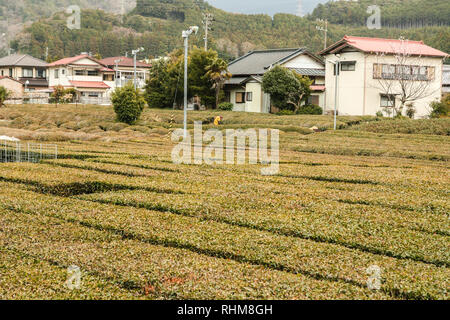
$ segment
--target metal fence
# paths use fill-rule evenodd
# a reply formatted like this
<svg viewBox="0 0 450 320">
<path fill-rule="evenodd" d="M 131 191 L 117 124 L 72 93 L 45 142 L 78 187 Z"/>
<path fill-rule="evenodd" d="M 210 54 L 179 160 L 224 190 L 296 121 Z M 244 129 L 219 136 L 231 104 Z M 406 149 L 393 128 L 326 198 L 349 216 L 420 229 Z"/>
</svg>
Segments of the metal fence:
<svg viewBox="0 0 450 320">
<path fill-rule="evenodd" d="M 58 155 L 57 145 L 52 144 L 48 144 L 30 143 L 23 144 L 19 142 L 15 142 L 6 140 L 0 140 L 0 163 L 17 162 L 26 162 L 37 163 L 42 160 L 49 159 L 57 159 Z"/>
</svg>

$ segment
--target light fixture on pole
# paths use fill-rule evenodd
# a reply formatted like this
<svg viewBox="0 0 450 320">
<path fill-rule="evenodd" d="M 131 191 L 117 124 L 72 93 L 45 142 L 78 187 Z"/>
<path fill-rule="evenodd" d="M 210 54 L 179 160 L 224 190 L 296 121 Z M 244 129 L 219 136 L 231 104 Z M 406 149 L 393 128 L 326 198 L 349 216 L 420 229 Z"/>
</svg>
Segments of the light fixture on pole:
<svg viewBox="0 0 450 320">
<path fill-rule="evenodd" d="M 134 89 L 137 90 L 137 74 L 136 67 L 137 59 L 136 57 L 137 53 L 141 52 L 145 50 L 142 46 L 141 48 L 134 50 L 132 50 L 132 52 L 134 60 Z"/>
<path fill-rule="evenodd" d="M 30 83 L 29 80 L 26 80 L 25 83 L 25 92 L 27 92 L 27 87 Z"/>
<path fill-rule="evenodd" d="M 184 40 L 185 53 L 184 56 L 184 136 L 186 139 L 187 135 L 187 113 L 188 101 L 187 97 L 188 85 L 188 41 L 189 37 L 192 33 L 197 34 L 200 27 L 196 26 L 192 26 L 187 30 L 182 31 L 182 36 Z"/>
</svg>

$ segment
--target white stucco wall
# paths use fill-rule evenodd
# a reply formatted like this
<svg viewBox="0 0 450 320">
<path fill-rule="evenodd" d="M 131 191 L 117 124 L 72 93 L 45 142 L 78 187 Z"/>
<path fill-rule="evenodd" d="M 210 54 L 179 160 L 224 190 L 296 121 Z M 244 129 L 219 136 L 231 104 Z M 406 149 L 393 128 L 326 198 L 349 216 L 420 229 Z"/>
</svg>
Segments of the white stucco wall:
<svg viewBox="0 0 450 320">
<path fill-rule="evenodd" d="M 290 68 L 308 68 L 319 69 L 323 69 L 323 65 L 318 62 L 309 56 L 305 54 L 296 57 L 282 64 L 283 67 Z"/>
<path fill-rule="evenodd" d="M 246 92 L 252 92 L 252 101 L 246 101 L 245 106 L 245 111 L 250 112 L 254 112 L 261 113 L 262 111 L 262 97 L 263 99 L 262 87 L 260 83 L 255 81 L 248 81 L 246 85 Z"/>
<path fill-rule="evenodd" d="M 379 84 L 379 80 L 373 78 L 373 64 L 397 64 L 396 58 L 392 56 L 379 57 L 359 52 L 346 52 L 341 54 L 340 61 L 356 61 L 355 71 L 340 71 L 338 89 L 338 110 L 340 115 L 375 115 L 378 111 L 382 111 L 381 102 L 381 94 L 384 93 Z M 429 106 L 430 102 L 441 99 L 442 65 L 442 58 L 422 57 L 419 62 L 416 58 L 410 65 L 419 65 L 435 67 L 435 75 L 434 80 L 430 82 L 429 91 L 433 93 L 425 98 L 414 102 L 417 118 L 425 117 L 430 113 Z M 334 64 L 326 62 L 326 110 L 334 110 L 335 100 L 335 87 Z M 336 59 L 334 55 L 326 55 L 327 60 L 335 61 Z M 399 93 L 400 89 L 397 85 L 393 92 Z M 400 101 L 395 101 L 398 107 Z"/>
</svg>

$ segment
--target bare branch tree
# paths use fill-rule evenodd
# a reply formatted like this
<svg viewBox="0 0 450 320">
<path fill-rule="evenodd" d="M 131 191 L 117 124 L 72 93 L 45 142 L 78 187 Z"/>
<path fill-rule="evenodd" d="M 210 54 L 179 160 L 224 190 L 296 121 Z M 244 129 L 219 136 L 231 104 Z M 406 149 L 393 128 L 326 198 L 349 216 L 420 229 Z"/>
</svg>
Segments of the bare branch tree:
<svg viewBox="0 0 450 320">
<path fill-rule="evenodd" d="M 392 108 L 396 115 L 401 115 L 406 104 L 413 105 L 415 101 L 426 98 L 436 93 L 436 89 L 432 89 L 432 84 L 435 77 L 435 67 L 426 65 L 421 55 L 417 55 L 411 54 L 410 46 L 407 40 L 401 38 L 397 46 L 391 45 L 393 53 L 381 53 L 377 54 L 377 62 L 374 66 L 374 78 L 377 79 L 378 88 L 388 99 Z M 394 63 L 383 63 L 383 58 L 388 55 L 394 56 Z M 398 97 L 400 103 L 399 107 L 395 106 L 395 97 Z"/>
</svg>

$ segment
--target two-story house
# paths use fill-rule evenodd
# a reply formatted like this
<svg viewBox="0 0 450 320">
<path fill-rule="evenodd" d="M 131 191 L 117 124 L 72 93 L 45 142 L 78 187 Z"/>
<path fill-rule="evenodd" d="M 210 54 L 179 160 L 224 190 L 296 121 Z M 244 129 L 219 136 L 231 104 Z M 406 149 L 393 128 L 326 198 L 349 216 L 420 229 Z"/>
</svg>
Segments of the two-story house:
<svg viewBox="0 0 450 320">
<path fill-rule="evenodd" d="M 22 91 L 31 92 L 41 90 L 48 89 L 47 72 L 47 64 L 46 62 L 26 54 L 14 54 L 1 58 L 0 59 L 0 77 L 8 77 L 18 81 L 23 84 L 24 90 Z"/>
<path fill-rule="evenodd" d="M 409 97 L 407 104 L 412 104 L 416 112 L 415 116 L 419 118 L 428 116 L 430 110 L 429 106 L 431 102 L 440 100 L 442 95 L 443 61 L 449 54 L 428 46 L 421 41 L 386 39 L 345 36 L 344 38 L 326 49 L 319 53 L 326 59 L 326 111 L 332 112 L 336 106 L 339 115 L 375 115 L 380 111 L 388 115 L 394 114 L 393 107 L 397 110 L 402 98 Z M 336 64 L 339 68 L 336 76 Z"/>
<path fill-rule="evenodd" d="M 115 86 L 115 71 L 94 58 L 87 54 L 80 54 L 82 55 L 62 59 L 49 64 L 48 63 L 49 85 L 52 88 L 59 85 L 69 88 L 74 88 L 77 92 L 77 99 L 80 103 L 109 104 L 110 95 Z"/>
<path fill-rule="evenodd" d="M 134 82 L 134 59 L 129 57 L 120 56 L 118 57 L 111 57 L 100 60 L 101 63 L 105 65 L 109 68 L 115 70 L 115 83 L 116 87 L 123 87 L 126 83 L 130 82 Z M 151 65 L 140 61 L 136 61 L 136 83 L 138 88 L 144 88 L 146 81 L 149 77 Z"/>
<path fill-rule="evenodd" d="M 298 48 L 294 49 L 280 49 L 253 51 L 231 62 L 228 67 L 229 72 L 232 74 L 232 78 L 226 81 L 224 89 L 227 101 L 234 105 L 233 111 L 241 111 L 263 113 L 268 113 L 273 111 L 271 107 L 270 95 L 265 93 L 262 89 L 262 81 L 264 74 L 270 70 L 274 65 L 280 65 L 292 70 L 301 75 L 306 76 L 313 80 L 312 91 L 309 103 L 315 104 L 324 107 L 325 103 L 325 67 L 322 60 L 304 48 Z"/>
</svg>

